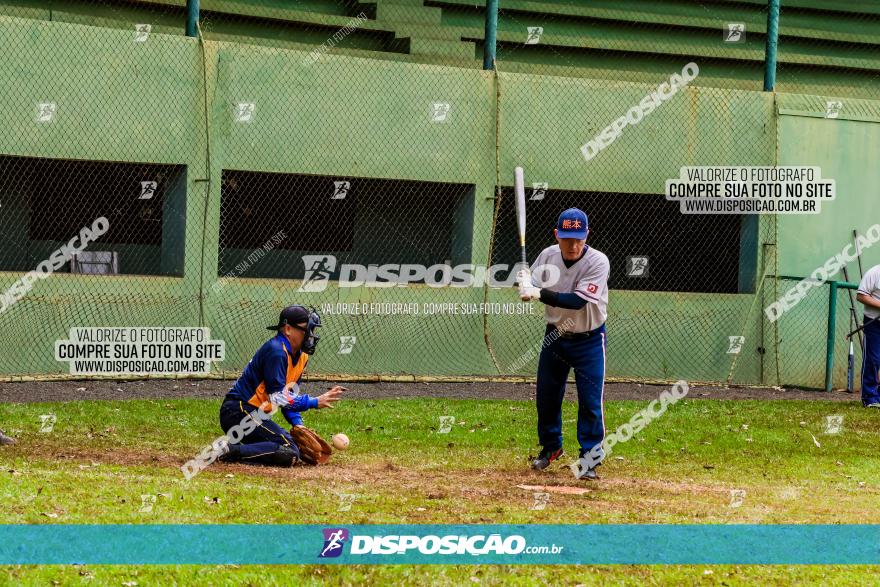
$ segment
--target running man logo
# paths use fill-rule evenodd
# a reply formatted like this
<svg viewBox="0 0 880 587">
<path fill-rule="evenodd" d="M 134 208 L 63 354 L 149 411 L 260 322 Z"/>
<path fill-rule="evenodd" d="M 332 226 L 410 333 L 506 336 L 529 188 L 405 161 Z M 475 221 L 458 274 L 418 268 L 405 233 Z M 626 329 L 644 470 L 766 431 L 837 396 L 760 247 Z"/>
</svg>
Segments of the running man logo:
<svg viewBox="0 0 880 587">
<path fill-rule="evenodd" d="M 431 111 L 431 122 L 437 122 L 441 123 L 447 121 L 448 117 L 451 107 L 449 103 L 433 103 Z"/>
<path fill-rule="evenodd" d="M 305 268 L 305 272 L 301 286 L 298 289 L 299 292 L 319 292 L 325 290 L 329 282 L 330 277 L 336 268 L 337 262 L 336 257 L 331 255 L 305 255 L 302 257 Z"/>
<path fill-rule="evenodd" d="M 49 103 L 37 103 L 37 109 L 36 122 L 52 122 L 56 113 L 57 109 L 56 103 L 51 102 Z"/>
<path fill-rule="evenodd" d="M 350 181 L 334 181 L 334 191 L 331 199 L 336 200 L 345 199 L 350 189 Z"/>
<path fill-rule="evenodd" d="M 533 182 L 533 191 L 530 196 L 530 200 L 544 200 L 548 186 L 548 182 Z"/>
<path fill-rule="evenodd" d="M 255 116 L 255 103 L 237 103 L 235 110 L 235 122 L 249 123 L 252 122 Z"/>
<path fill-rule="evenodd" d="M 726 26 L 723 37 L 724 42 L 729 43 L 745 43 L 745 38 L 746 28 L 744 23 L 727 23 Z"/>
<path fill-rule="evenodd" d="M 157 181 L 141 181 L 141 191 L 140 195 L 138 199 L 145 200 L 152 199 L 156 192 L 158 185 Z"/>
<path fill-rule="evenodd" d="M 534 493 L 534 505 L 529 509 L 534 510 L 544 510 L 550 501 L 550 493 L 539 492 L 541 493 Z"/>
<path fill-rule="evenodd" d="M 357 340 L 356 336 L 340 336 L 340 345 L 339 349 L 338 354 L 351 354 L 354 346 Z"/>
<path fill-rule="evenodd" d="M 349 530 L 342 528 L 331 528 L 322 530 L 324 537 L 324 546 L 318 558 L 333 558 L 338 557 L 342 554 L 344 545 L 349 537 Z"/>
<path fill-rule="evenodd" d="M 745 490 L 741 489 L 732 489 L 730 493 L 731 495 L 731 500 L 728 507 L 735 508 L 740 507 L 743 503 L 746 494 Z"/>
<path fill-rule="evenodd" d="M 134 34 L 134 42 L 145 42 L 148 40 L 151 30 L 151 24 L 136 24 Z"/>
<path fill-rule="evenodd" d="M 356 494 L 339 493 L 338 495 L 340 500 L 338 510 L 336 511 L 350 511 L 355 500 L 356 500 L 357 496 Z"/>
<path fill-rule="evenodd" d="M 158 497 L 155 495 L 142 494 L 141 497 L 142 503 L 138 511 L 140 513 L 151 513 Z"/>
<path fill-rule="evenodd" d="M 440 426 L 437 433 L 440 434 L 447 434 L 451 431 L 453 426 L 455 422 L 455 416 L 439 416 Z"/>
<path fill-rule="evenodd" d="M 531 45 L 538 44 L 542 35 L 544 30 L 543 27 L 527 27 L 527 38 L 524 44 Z"/>
<path fill-rule="evenodd" d="M 646 256 L 628 256 L 626 259 L 626 276 L 632 278 L 645 278 L 649 276 L 648 269 L 649 258 Z"/>
<path fill-rule="evenodd" d="M 842 101 L 826 101 L 826 105 L 825 118 L 834 119 L 838 118 L 843 106 Z"/>
<path fill-rule="evenodd" d="M 842 415 L 830 415 L 826 417 L 825 428 L 825 434 L 839 434 L 842 429 L 844 418 Z"/>
<path fill-rule="evenodd" d="M 57 421 L 57 418 L 55 414 L 45 414 L 39 416 L 41 424 L 39 430 L 40 433 L 50 433 L 52 432 Z"/>
<path fill-rule="evenodd" d="M 744 336 L 729 336 L 729 346 L 726 354 L 739 354 L 743 346 L 745 338 Z"/>
</svg>

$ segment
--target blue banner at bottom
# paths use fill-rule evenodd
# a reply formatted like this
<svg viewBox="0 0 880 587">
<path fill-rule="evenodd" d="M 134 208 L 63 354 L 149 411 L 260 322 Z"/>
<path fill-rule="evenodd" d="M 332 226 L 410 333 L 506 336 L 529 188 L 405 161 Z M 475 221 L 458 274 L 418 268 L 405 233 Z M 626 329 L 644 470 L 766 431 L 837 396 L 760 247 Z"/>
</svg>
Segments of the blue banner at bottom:
<svg viewBox="0 0 880 587">
<path fill-rule="evenodd" d="M 468 564 L 877 564 L 880 560 L 880 525 L 706 525 L 359 525 L 337 526 L 311 525 L 0 525 L 0 564 Z"/>
</svg>

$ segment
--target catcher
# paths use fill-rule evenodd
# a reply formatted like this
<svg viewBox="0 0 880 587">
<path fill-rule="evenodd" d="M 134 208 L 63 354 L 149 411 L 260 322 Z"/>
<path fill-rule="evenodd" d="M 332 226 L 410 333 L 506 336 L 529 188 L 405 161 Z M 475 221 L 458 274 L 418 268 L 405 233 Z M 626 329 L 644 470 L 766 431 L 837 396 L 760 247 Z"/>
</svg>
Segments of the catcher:
<svg viewBox="0 0 880 587">
<path fill-rule="evenodd" d="M 229 430 L 240 426 L 239 430 L 251 430 L 238 442 L 230 441 L 223 448 L 220 460 L 226 462 L 243 462 L 288 467 L 300 461 L 306 464 L 324 464 L 331 454 L 330 446 L 314 432 L 304 426 L 301 411 L 317 408 L 332 408 L 346 388 L 337 385 L 316 398 L 299 392 L 299 387 L 305 367 L 319 340 L 316 329 L 322 325 L 316 310 L 292 304 L 281 311 L 278 324 L 267 328 L 278 334 L 262 345 L 226 396 L 220 410 L 220 424 L 228 439 L 236 437 Z M 280 410 L 292 427 L 289 433 L 271 419 L 276 409 Z M 245 425 L 247 419 L 256 420 L 257 424 Z"/>
</svg>

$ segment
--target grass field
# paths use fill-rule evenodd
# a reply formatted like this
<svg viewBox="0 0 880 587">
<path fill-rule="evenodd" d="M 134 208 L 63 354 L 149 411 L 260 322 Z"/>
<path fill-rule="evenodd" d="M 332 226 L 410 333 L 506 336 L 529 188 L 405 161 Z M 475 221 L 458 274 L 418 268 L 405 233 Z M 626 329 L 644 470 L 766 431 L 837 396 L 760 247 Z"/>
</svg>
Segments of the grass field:
<svg viewBox="0 0 880 587">
<path fill-rule="evenodd" d="M 187 482 L 178 468 L 218 435 L 218 401 L 200 400 L 140 400 L 0 405 L 0 421 L 20 442 L 0 450 L 0 494 L 3 498 L 1 523 L 313 523 L 337 525 L 379 523 L 878 523 L 880 498 L 879 415 L 854 402 L 682 400 L 628 443 L 618 445 L 596 482 L 576 482 L 566 465 L 541 474 L 527 469 L 527 455 L 536 452 L 534 406 L 529 402 L 428 399 L 348 401 L 334 410 L 306 413 L 306 423 L 327 436 L 340 430 L 350 435 L 353 445 L 322 468 L 273 469 L 219 463 Z M 266 585 L 331 581 L 344 584 L 703 584 L 788 583 L 861 584 L 880 582 L 880 569 L 874 567 L 640 566 L 565 567 L 436 566 L 136 567 L 44 567 L 5 567 L 4 574 L 10 584 Z M 620 401 L 606 404 L 609 430 L 626 421 L 648 402 Z M 574 435 L 575 404 L 565 402 L 566 464 L 577 456 Z M 826 434 L 826 417 L 844 416 L 840 433 Z M 454 416 L 457 422 L 448 433 L 438 433 L 440 416 Z M 41 416 L 51 414 L 58 420 L 50 432 L 40 432 Z M 559 487 L 586 488 L 584 493 L 561 493 Z M 540 509 L 537 493 L 549 493 L 549 501 Z M 516 486 L 552 486 L 548 489 L 523 489 Z"/>
</svg>

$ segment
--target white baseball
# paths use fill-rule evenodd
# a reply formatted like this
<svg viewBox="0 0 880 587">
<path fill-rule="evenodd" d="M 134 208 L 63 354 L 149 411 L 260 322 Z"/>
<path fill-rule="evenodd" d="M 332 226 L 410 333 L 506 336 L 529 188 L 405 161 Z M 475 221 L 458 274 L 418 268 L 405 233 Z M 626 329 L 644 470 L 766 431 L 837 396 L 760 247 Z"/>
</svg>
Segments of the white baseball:
<svg viewBox="0 0 880 587">
<path fill-rule="evenodd" d="M 337 433 L 332 438 L 332 443 L 335 448 L 339 450 L 344 450 L 348 448 L 349 444 L 349 439 L 346 434 L 341 433 Z"/>
</svg>

